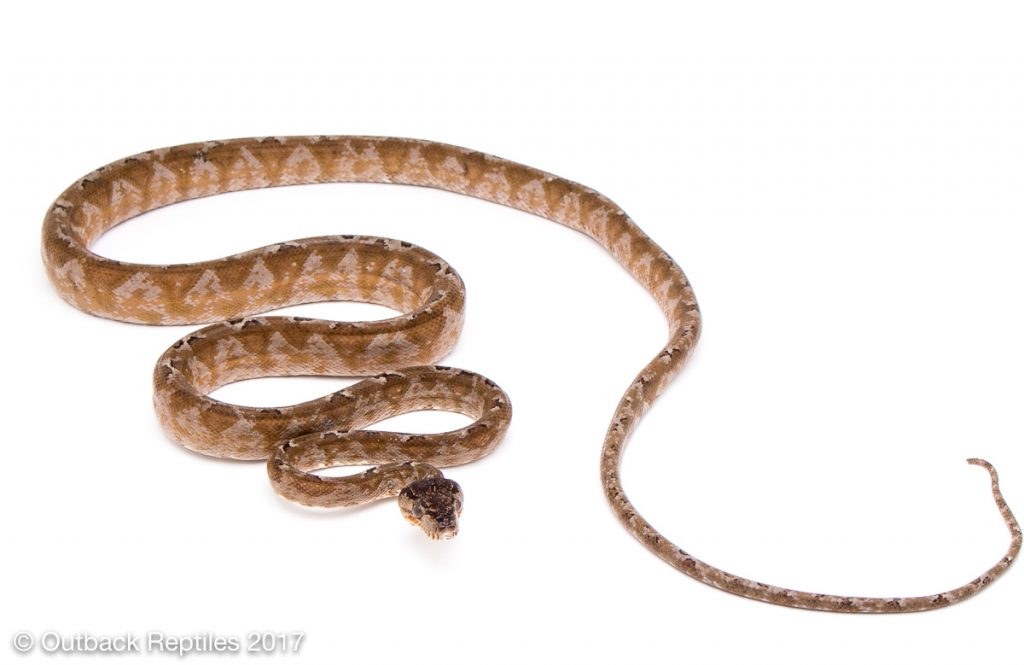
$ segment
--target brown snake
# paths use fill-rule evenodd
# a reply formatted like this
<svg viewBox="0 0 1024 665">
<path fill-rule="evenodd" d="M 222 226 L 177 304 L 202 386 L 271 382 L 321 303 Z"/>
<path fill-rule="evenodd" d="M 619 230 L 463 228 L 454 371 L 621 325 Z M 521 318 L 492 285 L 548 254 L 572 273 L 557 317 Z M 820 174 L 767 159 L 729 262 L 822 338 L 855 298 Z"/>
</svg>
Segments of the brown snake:
<svg viewBox="0 0 1024 665">
<path fill-rule="evenodd" d="M 125 220 L 172 203 L 225 192 L 302 183 L 363 182 L 417 185 L 460 193 L 519 209 L 571 227 L 593 238 L 651 293 L 669 321 L 669 340 L 629 385 L 615 410 L 603 444 L 600 471 L 605 495 L 625 528 L 656 555 L 694 579 L 741 596 L 784 606 L 843 612 L 878 613 L 922 611 L 956 603 L 979 592 L 1005 571 L 1021 549 L 1022 532 L 1000 493 L 995 469 L 982 459 L 967 460 L 989 471 L 994 498 L 1012 538 L 1008 553 L 981 576 L 953 590 L 928 596 L 896 598 L 850 597 L 790 590 L 735 576 L 703 562 L 666 540 L 635 510 L 623 491 L 618 471 L 625 443 L 647 409 L 681 369 L 698 339 L 701 316 L 692 290 L 680 267 L 613 202 L 596 191 L 530 167 L 455 146 L 412 139 L 334 136 L 242 139 L 191 144 L 142 153 L 102 167 L 70 186 L 51 206 L 43 223 L 43 260 L 50 279 L 62 297 L 80 310 L 107 318 L 147 324 L 215 323 L 182 339 L 161 356 L 154 373 L 154 402 L 160 421 L 173 440 L 207 455 L 245 459 L 268 459 L 268 472 L 279 495 L 314 506 L 350 505 L 396 494 L 404 514 L 436 539 L 454 536 L 462 492 L 435 468 L 472 461 L 490 452 L 507 429 L 512 409 L 499 387 L 473 372 L 429 365 L 450 351 L 462 326 L 464 298 L 461 279 L 442 259 L 408 243 L 371 237 L 335 236 L 287 242 L 212 261 L 165 266 L 130 264 L 98 256 L 88 249 L 102 233 Z M 207 396 L 219 386 L 250 377 L 314 374 L 375 376 L 339 392 L 306 403 L 274 409 L 229 405 Z M 385 305 L 405 314 L 382 321 L 351 323 L 250 315 L 290 305 L 328 300 L 351 300 Z M 458 411 L 477 420 L 461 430 L 437 435 L 407 435 L 362 430 L 369 424 L 400 413 L 431 408 Z M 324 478 L 311 471 L 348 464 L 383 465 L 349 478 Z"/>
</svg>

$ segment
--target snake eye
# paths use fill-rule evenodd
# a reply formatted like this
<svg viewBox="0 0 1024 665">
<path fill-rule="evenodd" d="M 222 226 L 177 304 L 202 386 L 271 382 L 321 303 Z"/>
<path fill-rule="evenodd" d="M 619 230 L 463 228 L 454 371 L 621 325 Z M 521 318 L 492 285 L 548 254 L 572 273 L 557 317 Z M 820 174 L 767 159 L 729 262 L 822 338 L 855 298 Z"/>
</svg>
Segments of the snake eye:
<svg viewBox="0 0 1024 665">
<path fill-rule="evenodd" d="M 421 518 L 423 513 L 422 508 L 419 504 L 413 504 L 411 511 L 412 516 L 418 519 Z"/>
</svg>

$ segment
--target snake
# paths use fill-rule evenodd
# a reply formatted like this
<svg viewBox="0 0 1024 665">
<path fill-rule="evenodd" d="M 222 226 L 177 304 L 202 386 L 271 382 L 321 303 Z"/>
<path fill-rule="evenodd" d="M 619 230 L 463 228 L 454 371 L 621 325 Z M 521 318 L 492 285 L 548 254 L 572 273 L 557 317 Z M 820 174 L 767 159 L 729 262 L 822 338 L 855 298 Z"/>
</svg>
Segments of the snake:
<svg viewBox="0 0 1024 665">
<path fill-rule="evenodd" d="M 273 489 L 286 499 L 318 507 L 348 506 L 397 496 L 401 513 L 434 540 L 455 536 L 464 498 L 457 483 L 445 477 L 440 468 L 468 463 L 490 453 L 506 433 L 511 417 L 510 399 L 491 379 L 467 370 L 433 364 L 452 350 L 463 325 L 465 286 L 453 268 L 434 254 L 408 242 L 371 236 L 335 235 L 283 242 L 216 260 L 174 265 L 134 264 L 103 257 L 89 250 L 100 235 L 122 222 L 169 204 L 228 192 L 298 184 L 356 182 L 420 186 L 466 195 L 523 211 L 569 227 L 592 238 L 647 290 L 667 319 L 668 341 L 630 382 L 615 409 L 602 444 L 599 469 L 604 495 L 622 526 L 651 552 L 690 578 L 738 596 L 786 607 L 849 613 L 904 613 L 945 607 L 974 596 L 1002 575 L 1020 552 L 1023 534 L 1000 490 L 996 470 L 984 459 L 967 460 L 989 472 L 993 498 L 1011 537 L 1007 553 L 981 575 L 950 591 L 915 597 L 861 597 L 805 592 L 759 582 L 718 569 L 671 542 L 638 513 L 624 491 L 619 469 L 626 444 L 641 418 L 685 365 L 700 335 L 701 315 L 691 284 L 678 264 L 608 197 L 579 183 L 516 162 L 445 143 L 405 138 L 361 136 L 254 137 L 195 143 L 147 151 L 105 165 L 74 182 L 49 207 L 42 226 L 42 259 L 49 279 L 62 299 L 84 312 L 104 318 L 149 325 L 209 324 L 174 343 L 159 359 L 153 374 L 155 414 L 171 439 L 192 450 L 215 457 L 265 461 Z M 249 378 L 293 375 L 365 376 L 360 382 L 316 400 L 278 408 L 241 406 L 219 401 L 209 394 L 224 384 Z M 260 314 L 290 305 L 335 300 L 366 302 L 393 308 L 399 315 L 379 321 L 345 322 Z M 398 414 L 425 409 L 453 410 L 474 420 L 461 429 L 437 434 L 405 434 L 365 429 L 372 424 Z M 378 465 L 360 473 L 338 477 L 316 473 L 333 466 Z"/>
</svg>

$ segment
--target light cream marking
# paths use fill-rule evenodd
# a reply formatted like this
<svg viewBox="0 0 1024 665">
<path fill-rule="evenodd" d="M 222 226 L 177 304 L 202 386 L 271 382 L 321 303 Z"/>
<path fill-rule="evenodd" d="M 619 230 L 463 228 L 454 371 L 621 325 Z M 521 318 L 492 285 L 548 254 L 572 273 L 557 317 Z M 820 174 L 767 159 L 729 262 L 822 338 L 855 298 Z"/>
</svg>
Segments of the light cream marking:
<svg viewBox="0 0 1024 665">
<path fill-rule="evenodd" d="M 262 258 L 257 258 L 254 263 L 247 277 L 243 283 L 243 288 L 259 291 L 265 290 L 273 286 L 275 282 L 275 276 L 266 266 Z"/>
<path fill-rule="evenodd" d="M 144 272 L 136 272 L 113 291 L 114 295 L 120 299 L 132 298 L 137 293 L 141 293 L 143 297 L 154 301 L 160 298 L 162 294 L 161 288 Z M 154 303 L 151 308 L 156 305 L 159 310 L 158 304 Z"/>
<path fill-rule="evenodd" d="M 186 292 L 184 300 L 190 304 L 197 304 L 209 301 L 214 297 L 222 295 L 224 292 L 219 279 L 215 271 L 211 269 L 206 269 L 202 274 L 196 284 Z"/>
<path fill-rule="evenodd" d="M 321 174 L 321 166 L 308 147 L 300 145 L 294 149 L 285 161 L 285 170 L 282 174 L 280 181 L 284 184 L 315 183 Z"/>
</svg>

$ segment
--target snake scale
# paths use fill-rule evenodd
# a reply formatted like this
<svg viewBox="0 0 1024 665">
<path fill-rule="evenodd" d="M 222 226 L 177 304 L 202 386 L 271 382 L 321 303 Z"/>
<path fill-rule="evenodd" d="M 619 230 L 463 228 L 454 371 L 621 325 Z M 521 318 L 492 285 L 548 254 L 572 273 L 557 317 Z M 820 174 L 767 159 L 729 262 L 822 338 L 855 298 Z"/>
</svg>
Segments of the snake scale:
<svg viewBox="0 0 1024 665">
<path fill-rule="evenodd" d="M 454 536 L 462 503 L 461 489 L 436 468 L 468 462 L 490 453 L 507 429 L 512 410 L 507 395 L 490 380 L 469 371 L 432 365 L 451 350 L 462 327 L 464 298 L 462 280 L 444 260 L 407 242 L 362 236 L 332 236 L 285 242 L 212 261 L 174 265 L 129 264 L 95 255 L 89 248 L 107 229 L 145 212 L 177 202 L 232 191 L 305 183 L 364 182 L 425 186 L 476 197 L 531 213 L 580 231 L 598 242 L 651 294 L 668 320 L 668 342 L 630 383 L 613 414 L 601 451 L 600 478 L 608 501 L 623 526 L 652 552 L 693 579 L 738 595 L 783 606 L 840 612 L 881 613 L 921 611 L 949 605 L 978 593 L 1006 570 L 1021 548 L 1021 530 L 1000 493 L 995 469 L 982 459 L 967 460 L 988 470 L 994 500 L 1012 536 L 1008 552 L 984 574 L 951 591 L 921 597 L 850 597 L 790 590 L 732 575 L 702 561 L 665 539 L 636 511 L 624 492 L 618 471 L 625 444 L 642 416 L 682 368 L 698 338 L 701 320 L 694 294 L 681 268 L 612 201 L 590 188 L 524 165 L 452 145 L 404 138 L 324 136 L 240 139 L 189 144 L 142 153 L 102 167 L 71 185 L 49 208 L 43 225 L 42 252 L 47 274 L 61 296 L 73 306 L 97 316 L 145 324 L 212 324 L 183 338 L 164 353 L 154 370 L 154 403 L 159 419 L 171 438 L 202 454 L 241 459 L 265 459 L 275 491 L 287 498 L 315 506 L 351 505 L 397 494 L 403 514 L 434 539 Z M 274 409 L 230 405 L 207 396 L 225 383 L 253 377 L 312 374 L 369 376 L 353 386 L 310 402 Z M 350 300 L 385 305 L 402 313 L 384 321 L 352 323 L 254 315 L 288 305 L 329 300 Z M 364 430 L 367 425 L 399 413 L 434 408 L 460 412 L 476 420 L 460 430 L 436 435 L 409 435 Z M 322 477 L 315 470 L 349 464 L 380 465 L 346 478 Z"/>
</svg>

